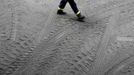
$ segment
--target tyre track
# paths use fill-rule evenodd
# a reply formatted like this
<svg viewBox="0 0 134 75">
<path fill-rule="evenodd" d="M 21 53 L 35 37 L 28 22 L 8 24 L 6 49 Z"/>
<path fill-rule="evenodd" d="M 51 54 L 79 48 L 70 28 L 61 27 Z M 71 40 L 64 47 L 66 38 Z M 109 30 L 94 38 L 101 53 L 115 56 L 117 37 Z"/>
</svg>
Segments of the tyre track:
<svg viewBox="0 0 134 75">
<path fill-rule="evenodd" d="M 28 60 L 27 60 L 33 51 L 31 50 L 33 50 L 33 46 L 37 45 L 36 44 L 35 41 L 36 39 L 32 36 L 24 32 L 23 33 L 23 34 L 17 30 L 16 32 L 16 27 L 14 26 L 15 24 L 14 22 L 16 21 L 13 21 L 18 19 L 14 19 L 14 16 L 17 14 L 13 15 L 13 13 L 17 11 L 13 10 L 15 8 L 11 8 L 11 17 L 10 19 L 8 15 L 7 18 L 9 18 L 9 22 L 11 19 L 11 25 L 6 28 L 3 27 L 3 28 L 4 29 L 9 30 L 4 32 L 3 31 L 3 30 L 2 29 L 2 36 L 4 40 L 2 40 L 2 38 L 1 37 L 2 42 L 1 40 L 1 49 L 2 51 L 0 53 L 3 55 L 0 60 L 1 60 L 1 67 L 0 67 L 2 71 L 1 72 L 0 74 L 4 75 L 7 74 L 5 75 L 10 75 L 12 74 L 19 69 L 20 69 L 20 70 L 24 68 L 23 66 L 28 63 Z M 11 4 L 10 4 L 12 7 L 12 3 L 15 3 L 11 1 Z M 8 37 L 7 36 L 9 36 L 8 39 L 9 40 L 5 39 Z M 2 18 L 4 17 L 5 19 L 5 16 L 0 17 Z M 4 21 L 5 21 L 4 19 L 3 22 L 1 23 L 5 23 Z M 18 36 L 18 33 L 21 33 L 21 35 L 19 34 Z M 16 33 L 17 34 L 17 38 L 16 37 Z M 5 26 L 4 24 L 2 25 Z M 6 33 L 8 32 L 9 34 Z M 11 26 L 11 30 L 10 28 Z M 3 35 L 4 33 L 4 37 Z M 15 38 L 16 38 L 15 40 L 14 38 Z"/>
<path fill-rule="evenodd" d="M 27 61 L 28 58 L 31 54 L 32 50 L 31 49 L 26 47 L 25 45 L 25 47 L 21 44 L 20 43 L 20 42 L 11 41 L 11 42 L 2 43 L 1 48 L 2 51 L 0 53 L 2 53 L 1 56 L 2 54 L 1 61 L 1 65 L 4 65 L 2 66 L 6 65 L 6 67 L 5 68 L 1 66 L 1 68 L 4 68 L 5 69 L 2 75 L 6 75 L 4 74 L 8 75 L 11 75 L 12 74 L 23 66 L 29 62 L 27 62 L 28 60 Z"/>
<path fill-rule="evenodd" d="M 60 33 L 60 32 L 62 32 L 62 31 L 59 32 L 60 34 L 58 35 L 58 37 L 55 36 L 53 36 L 54 37 L 54 39 L 50 39 L 53 40 L 52 42 L 50 42 L 51 43 L 53 42 L 54 43 L 54 41 L 59 42 L 55 40 L 58 40 L 60 37 L 59 36 L 62 35 L 61 37 L 63 37 L 63 35 L 66 35 L 68 32 L 66 31 L 62 33 Z M 49 44 L 49 41 L 47 40 L 47 41 L 45 41 L 46 42 L 46 44 L 44 44 L 46 46 L 46 50 L 48 46 L 50 46 L 51 44 Z M 37 52 L 39 53 L 37 53 L 35 52 L 35 54 L 40 54 L 41 51 L 39 50 Z M 56 46 L 52 47 L 52 50 Z M 65 28 L 65 29 L 68 29 L 68 28 Z M 69 29 L 68 31 L 70 31 Z M 34 55 L 36 57 L 36 55 Z M 64 31 L 64 28 L 63 31 Z M 66 33 L 65 32 L 66 32 Z M 57 34 L 56 34 L 57 35 Z M 43 48 L 42 49 L 43 49 Z M 44 53 L 45 54 L 45 53 Z M 33 58 L 34 58 L 34 57 Z M 37 58 L 36 58 L 37 59 Z"/>
<path fill-rule="evenodd" d="M 15 42 L 16 43 L 20 45 L 18 46 L 17 44 L 17 48 L 21 46 L 21 48 L 17 49 L 16 50 L 22 54 L 22 57 L 18 57 L 18 59 L 17 58 L 15 62 L 14 59 L 16 58 L 11 58 L 13 59 L 9 62 L 14 61 L 11 63 L 19 64 L 19 69 L 21 65 L 21 67 L 20 71 L 18 71 L 17 70 L 16 75 L 18 74 L 19 75 L 21 71 L 22 70 L 24 69 L 27 63 L 24 62 L 24 61 L 28 62 L 30 61 L 33 65 L 32 61 L 36 61 L 34 64 L 37 63 L 41 64 L 40 62 L 44 63 L 46 61 L 44 61 L 40 59 L 40 61 L 38 61 L 36 60 L 41 57 L 43 58 L 45 57 L 47 58 L 43 60 L 47 60 L 46 63 L 53 62 L 48 65 L 53 65 L 49 67 L 51 68 L 45 68 L 48 70 L 55 67 L 55 65 L 56 65 L 60 62 L 56 62 L 57 64 L 54 64 L 54 62 L 52 60 L 56 61 L 56 59 L 60 60 L 58 54 L 52 52 L 55 51 L 60 51 L 58 52 L 59 54 L 62 50 L 63 49 L 58 50 L 60 49 L 55 50 L 55 49 L 57 45 L 61 40 L 67 38 L 65 37 L 70 35 L 68 34 L 75 34 L 72 32 L 77 32 L 80 30 L 78 29 L 77 28 L 79 24 L 74 26 L 73 25 L 69 25 L 61 27 L 59 25 L 59 28 L 55 28 L 55 30 L 53 31 L 47 32 L 46 32 L 47 30 L 46 29 L 50 27 L 47 27 L 51 24 L 54 25 L 50 22 L 53 22 L 55 18 L 53 18 L 56 16 L 53 15 L 51 15 L 46 24 L 44 28 L 46 28 L 41 31 L 42 32 L 36 35 L 39 35 L 38 41 L 42 41 L 41 42 L 37 47 L 35 52 L 34 53 L 31 49 L 31 47 L 35 45 L 35 42 L 33 44 L 33 38 L 31 39 L 29 36 L 31 36 L 31 35 L 28 34 L 28 36 L 26 34 L 21 35 L 18 36 Z M 87 64 L 92 62 L 87 62 L 86 59 L 92 60 L 92 58 L 85 54 L 87 52 L 77 52 L 79 53 L 75 56 L 73 57 L 77 57 L 71 60 L 69 60 L 69 64 L 72 61 L 76 61 L 80 60 L 78 64 L 77 65 L 73 65 L 76 67 L 72 67 L 71 71 L 68 72 L 72 72 L 68 74 L 75 74 L 76 70 L 79 71 L 81 71 L 83 74 L 84 69 L 86 73 L 88 70 L 89 69 L 85 69 L 85 65 L 82 64 L 86 64 L 89 65 L 91 64 Z M 17 67 L 10 67 L 6 66 L 9 67 L 5 69 L 7 69 L 6 73 L 9 74 L 10 74 L 10 73 L 15 71 Z M 46 52 L 41 49 L 40 48 L 48 49 L 48 53 L 49 53 L 49 49 L 50 50 L 50 54 L 51 55 L 47 54 L 47 52 Z M 94 16 L 100 16 L 97 18 L 95 17 L 95 19 L 98 19 L 102 18 L 102 14 L 101 16 L 97 15 Z M 44 35 L 45 37 L 48 33 L 48 35 L 44 42 L 43 40 L 42 42 L 43 39 L 44 41 Z M 0 72 L 2 74 L 4 73 L 3 68 L 2 68 Z M 43 67 L 42 69 L 40 65 L 38 68 L 37 66 L 37 70 L 39 68 L 39 70 L 43 69 Z M 25 39 L 21 39 L 21 37 L 26 37 L 24 36 L 26 35 L 27 38 Z M 50 56 L 50 57 L 42 56 L 39 55 L 43 55 L 42 54 Z M 22 58 L 27 58 L 22 61 L 18 60 L 21 59 Z M 39 73 L 45 74 L 45 72 L 42 73 L 42 71 L 45 71 L 43 70 L 40 72 Z M 33 52 L 33 54 L 27 54 L 29 51 L 29 53 Z M 80 58 L 85 58 L 83 59 L 78 59 L 77 56 Z M 27 39 L 30 39 L 29 41 L 25 40 Z M 21 74 L 24 75 L 25 69 L 24 72 Z M 28 60 L 32 58 L 33 58 L 32 60 Z M 76 73 L 78 75 L 79 73 L 80 72 Z M 69 21 L 71 24 L 72 22 L 71 20 L 71 22 Z M 73 37 L 77 35 L 77 34 L 73 36 Z M 88 54 L 91 55 L 92 51 L 91 53 Z M 23 67 L 22 64 L 19 63 L 23 63 Z M 39 53 L 38 50 L 38 48 L 39 49 Z M 4 63 L 6 61 L 5 59 Z M 55 16 L 54 17 L 53 17 L 51 16 Z M 17 54 L 16 52 L 15 55 Z M 10 56 L 9 58 L 11 59 Z M 43 66 L 44 64 L 41 65 Z M 7 65 L 2 65 L 5 66 Z M 93 20 L 95 21 L 97 20 Z M 23 33 L 25 32 L 21 32 Z M 52 34 L 50 33 L 52 32 Z M 13 44 L 12 42 L 11 44 Z M 8 45 L 10 45 L 9 43 Z M 44 45 L 42 45 L 43 43 Z M 45 47 L 43 46 L 45 45 Z M 52 54 L 52 58 L 51 56 Z M 8 57 L 7 55 L 6 57 Z M 74 62 L 73 64 L 75 64 Z M 104 15 L 103 16 L 104 18 Z M 35 38 L 34 40 L 35 41 Z M 45 44 L 44 43 L 45 41 Z M 26 49 L 27 48 L 29 49 Z M 50 58 L 50 61 L 49 59 Z M 37 73 L 38 75 L 38 72 Z M 33 35 L 32 38 L 33 36 L 34 37 Z"/>
<path fill-rule="evenodd" d="M 53 36 L 53 38 L 49 40 L 45 41 L 38 45 L 37 48 L 35 50 L 34 54 L 33 54 L 33 57 L 32 56 L 34 62 L 34 60 L 37 60 L 39 57 L 38 56 L 43 52 L 43 53 L 45 55 L 45 54 L 48 55 L 46 54 L 47 52 L 43 52 L 44 49 L 46 50 L 50 48 L 50 50 L 54 48 L 58 48 L 56 47 L 56 43 L 58 42 L 58 40 L 60 40 L 63 39 L 65 36 L 74 31 L 77 31 L 72 29 L 73 28 L 78 25 L 71 25 L 71 26 L 68 26 L 64 28 L 62 30 L 60 30 L 60 33 L 55 35 L 55 36 Z M 31 68 L 31 66 L 29 68 Z M 31 61 L 32 61 L 32 60 Z M 32 62 L 31 62 L 32 63 Z"/>
<path fill-rule="evenodd" d="M 113 28 L 111 27 L 113 29 L 117 30 L 119 27 L 119 25 L 125 24 L 131 22 L 129 21 L 133 21 L 133 18 L 129 19 L 132 15 L 133 17 L 133 13 L 130 14 L 130 12 L 134 11 L 132 10 L 134 9 L 129 7 L 133 6 L 133 2 L 131 3 L 125 4 L 123 7 L 123 4 L 119 11 L 119 15 L 116 16 L 119 16 L 118 23 L 118 25 L 117 26 L 113 26 Z M 109 58 L 106 56 L 105 57 L 104 59 L 107 61 L 103 62 L 105 65 L 106 66 L 108 67 L 105 67 L 103 66 L 104 69 L 110 69 L 110 66 L 114 65 L 114 63 L 116 63 L 122 60 L 123 58 L 124 57 L 126 56 L 119 57 L 119 59 L 117 61 L 113 59 L 110 59 L 114 61 L 113 62 L 109 62 L 109 63 L 107 66 L 106 63 L 107 62 L 109 61 L 105 59 L 105 58 Z M 110 31 L 114 33 L 111 34 L 107 33 L 110 34 L 105 36 L 108 38 L 107 36 L 109 36 L 109 40 L 106 42 L 105 40 L 105 44 L 104 42 L 105 46 L 107 46 L 108 42 L 111 38 L 112 37 L 114 37 L 114 34 L 117 32 L 112 31 Z M 96 60 L 98 61 L 95 62 L 105 61 L 103 59 L 102 61 L 103 58 L 103 56 L 105 54 L 98 54 L 99 57 L 98 59 L 101 61 Z M 99 69 L 97 70 L 99 71 L 95 70 L 93 71 L 96 72 L 96 71 L 99 72 L 94 74 L 96 75 L 100 75 L 102 72 L 102 75 L 103 75 L 102 69 L 101 68 Z M 104 49 L 106 48 L 102 49 L 102 50 L 106 50 Z M 96 69 L 100 66 L 98 64 L 98 67 Z M 124 12 L 124 13 L 121 12 L 125 11 Z M 106 51 L 101 51 L 104 52 Z M 126 14 L 127 12 L 127 16 Z M 101 63 L 100 65 L 102 65 Z M 102 59 L 101 58 L 100 60 L 101 57 Z"/>
<path fill-rule="evenodd" d="M 133 70 L 132 72 L 133 68 L 133 64 L 134 60 L 133 55 L 130 55 L 130 56 L 121 61 L 117 64 L 115 65 L 104 74 L 107 75 L 116 75 L 129 74 L 133 74 Z"/>
<path fill-rule="evenodd" d="M 91 74 L 96 75 L 103 75 L 105 70 L 105 69 L 109 69 L 104 66 L 106 66 L 105 63 L 108 62 L 105 58 L 106 58 L 105 54 L 106 56 L 105 52 L 107 51 L 105 51 L 109 40 L 110 40 L 110 37 L 114 34 L 114 30 L 113 30 L 115 26 L 116 28 L 117 22 L 115 21 L 117 21 L 119 17 L 119 13 L 118 9 L 115 13 L 114 11 L 113 13 L 110 19 L 109 18 L 109 23 L 104 36 L 103 37 L 102 41 L 99 47 L 100 47 L 99 50 L 99 52 L 97 54 L 97 59 L 96 59 L 94 68 Z"/>
<path fill-rule="evenodd" d="M 78 23 L 74 25 L 70 25 L 62 29 L 59 33 L 60 34 L 57 34 L 52 38 L 49 40 L 45 41 L 38 45 L 36 49 L 35 48 L 35 53 L 34 53 L 32 58 L 33 58 L 31 61 L 31 65 L 29 63 L 29 67 L 24 70 L 24 72 L 22 72 L 22 75 L 24 74 L 26 75 L 30 74 L 28 75 L 33 75 L 38 68 L 35 66 L 34 67 L 35 64 L 38 65 L 36 64 L 41 65 L 37 63 L 39 63 L 38 59 L 44 58 L 48 58 L 46 57 L 50 55 L 48 54 L 54 53 L 50 51 L 52 51 L 56 48 L 57 50 L 57 47 L 59 48 L 58 49 L 61 47 L 58 47 L 59 43 L 58 45 L 58 43 L 61 41 L 62 42 L 63 40 L 61 39 L 68 39 L 65 37 L 69 36 L 71 35 L 69 34 L 74 35 L 70 37 L 75 37 L 79 34 L 79 30 L 80 31 L 82 31 L 82 33 L 80 32 L 81 35 L 85 29 L 88 29 L 88 27 L 84 25 L 85 26 L 79 26 L 78 21 Z M 85 65 L 89 65 L 87 64 L 90 63 L 91 63 L 90 60 L 93 61 L 91 60 L 95 58 L 88 57 L 88 56 L 87 54 L 87 58 L 85 55 L 85 57 L 83 55 L 87 52 L 81 53 L 81 52 L 79 53 L 78 51 L 78 54 L 76 54 L 76 57 L 73 59 L 76 60 L 78 59 L 74 59 L 77 58 L 77 55 L 78 55 L 78 58 L 80 55 L 80 59 L 82 54 L 82 58 L 83 56 L 84 58 L 85 59 L 82 59 L 81 63 L 79 64 L 77 66 L 76 64 L 77 70 L 79 65 L 79 69 L 81 67 L 81 72 L 85 70 L 85 72 L 87 72 L 89 71 L 85 69 L 86 67 Z M 80 45 L 83 43 L 78 40 L 75 41 L 81 44 Z M 76 42 L 76 46 L 77 47 L 78 47 L 77 49 L 81 49 L 80 48 L 81 47 L 77 46 L 77 44 Z M 43 71 L 45 72 L 49 72 L 48 71 L 44 69 Z M 58 60 L 60 60 L 56 63 L 59 64 L 57 63 L 61 62 L 61 60 L 57 59 Z M 41 74 L 42 75 L 42 72 L 42 71 L 37 74 Z M 92 53 L 92 52 L 88 54 L 91 55 L 92 57 Z M 75 72 L 76 70 L 72 71 L 70 72 Z M 73 45 L 74 44 L 70 44 L 69 46 Z M 59 50 L 59 53 L 60 52 L 63 50 Z M 82 63 L 84 63 L 86 64 L 84 65 Z M 62 54 L 61 52 L 59 55 Z M 69 20 L 70 24 L 72 21 L 70 22 Z M 98 27 L 97 27 L 98 29 L 100 28 Z M 94 53 L 93 55 L 95 57 Z M 50 71 L 52 69 L 51 67 Z M 43 73 L 43 74 L 47 74 L 45 73 Z M 104 32 L 103 29 L 102 31 Z M 63 56 L 59 57 L 60 58 Z M 56 55 L 55 57 L 57 57 Z M 88 63 L 86 62 L 88 61 Z M 32 64 L 33 66 L 31 66 Z M 82 65 L 84 66 L 80 66 Z M 75 68 L 75 66 L 73 67 Z M 85 73 L 87 74 L 89 73 Z M 78 33 L 75 33 L 76 32 Z M 102 33 L 101 34 L 102 36 Z"/>
<path fill-rule="evenodd" d="M 0 39 L 2 41 L 2 40 L 11 40 L 12 39 L 12 32 L 13 32 L 13 28 L 14 28 L 14 23 L 13 23 L 13 19 L 15 18 L 13 17 L 13 13 L 12 13 L 13 10 L 12 10 L 12 7 L 9 6 L 12 5 L 12 1 L 2 1 L 3 5 L 1 7 L 3 7 L 4 10 L 3 10 L 4 12 L 2 12 L 0 17 L 1 20 L 0 22 L 1 29 L 0 29 L 1 32 L 0 32 Z M 7 3 L 6 2 L 7 2 Z M 4 8 L 5 8 L 5 9 Z M 5 10 L 5 11 L 4 10 Z"/>
</svg>

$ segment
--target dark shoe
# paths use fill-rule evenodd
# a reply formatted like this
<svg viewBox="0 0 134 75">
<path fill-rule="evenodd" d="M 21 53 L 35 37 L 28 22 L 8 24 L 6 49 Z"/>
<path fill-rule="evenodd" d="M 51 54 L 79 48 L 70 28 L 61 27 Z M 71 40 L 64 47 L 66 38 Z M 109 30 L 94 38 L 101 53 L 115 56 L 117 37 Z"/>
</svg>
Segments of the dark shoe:
<svg viewBox="0 0 134 75">
<path fill-rule="evenodd" d="M 77 15 L 79 21 L 84 21 L 85 18 L 86 17 L 80 14 Z"/>
<path fill-rule="evenodd" d="M 57 13 L 59 15 L 66 15 L 67 13 L 62 10 L 58 10 Z"/>
</svg>

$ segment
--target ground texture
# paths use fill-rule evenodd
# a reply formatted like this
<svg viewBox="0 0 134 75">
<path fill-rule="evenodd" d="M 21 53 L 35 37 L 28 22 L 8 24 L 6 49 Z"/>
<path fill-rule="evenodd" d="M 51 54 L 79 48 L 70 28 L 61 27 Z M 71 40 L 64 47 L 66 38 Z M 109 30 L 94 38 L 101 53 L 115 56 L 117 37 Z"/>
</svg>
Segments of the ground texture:
<svg viewBox="0 0 134 75">
<path fill-rule="evenodd" d="M 78 6 L 82 13 L 82 14 L 86 16 L 86 21 L 85 23 L 72 20 L 75 16 L 69 6 L 68 4 L 65 10 L 68 14 L 64 16 L 60 16 L 56 14 L 57 7 L 60 0 L 0 0 L 0 75 L 134 75 L 134 16 L 134 0 L 76 0 Z"/>
</svg>

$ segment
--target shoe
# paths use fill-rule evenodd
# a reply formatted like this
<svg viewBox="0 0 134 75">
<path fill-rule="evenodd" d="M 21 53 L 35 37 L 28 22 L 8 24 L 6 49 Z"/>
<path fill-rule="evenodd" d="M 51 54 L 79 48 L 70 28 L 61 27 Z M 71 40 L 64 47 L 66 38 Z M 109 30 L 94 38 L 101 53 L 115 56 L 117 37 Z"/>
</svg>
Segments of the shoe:
<svg viewBox="0 0 134 75">
<path fill-rule="evenodd" d="M 81 13 L 77 15 L 78 19 L 78 20 L 83 21 L 85 18 L 85 16 L 81 15 Z"/>
<path fill-rule="evenodd" d="M 67 13 L 62 10 L 58 10 L 57 13 L 59 15 L 66 15 Z"/>
</svg>

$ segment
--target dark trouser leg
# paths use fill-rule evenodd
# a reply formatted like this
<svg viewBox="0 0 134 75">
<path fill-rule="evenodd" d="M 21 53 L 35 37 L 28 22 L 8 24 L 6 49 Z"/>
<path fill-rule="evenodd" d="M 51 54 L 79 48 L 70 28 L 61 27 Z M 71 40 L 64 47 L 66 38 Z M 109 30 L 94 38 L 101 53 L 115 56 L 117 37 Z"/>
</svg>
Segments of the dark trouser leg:
<svg viewBox="0 0 134 75">
<path fill-rule="evenodd" d="M 67 3 L 67 0 L 61 0 L 59 7 L 59 8 L 64 9 Z"/>
<path fill-rule="evenodd" d="M 76 4 L 74 0 L 68 0 L 69 3 L 75 14 L 77 14 L 79 11 Z"/>
</svg>

